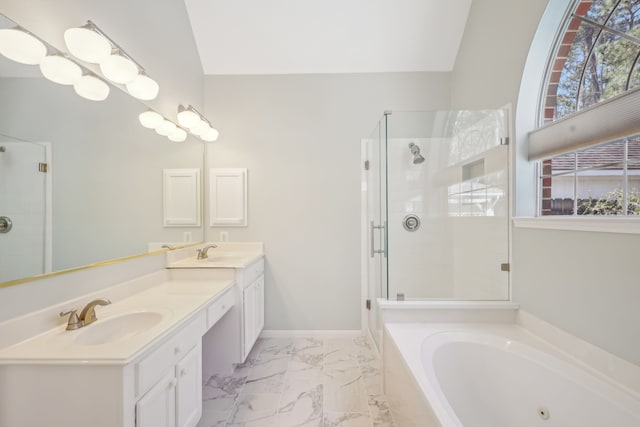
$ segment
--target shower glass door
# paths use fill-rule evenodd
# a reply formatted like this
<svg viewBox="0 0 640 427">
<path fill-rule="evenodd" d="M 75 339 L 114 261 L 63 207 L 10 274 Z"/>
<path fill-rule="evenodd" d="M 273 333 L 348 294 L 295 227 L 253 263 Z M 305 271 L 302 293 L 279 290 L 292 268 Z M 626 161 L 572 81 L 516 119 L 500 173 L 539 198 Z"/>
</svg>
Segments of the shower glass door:
<svg viewBox="0 0 640 427">
<path fill-rule="evenodd" d="M 4 219 L 0 223 L 0 282 L 4 282 L 45 273 L 47 268 L 45 255 L 46 247 L 45 229 L 46 225 L 46 175 L 40 168 L 40 163 L 46 163 L 46 146 L 37 143 L 8 141 L 4 143 L 0 138 L 0 217 Z"/>
<path fill-rule="evenodd" d="M 386 138 L 383 145 L 386 167 L 381 171 L 386 177 L 386 188 L 381 190 L 381 199 L 386 207 L 388 253 L 385 264 L 388 272 L 388 299 L 396 299 L 400 295 L 407 299 L 468 300 L 509 300 L 509 277 L 508 273 L 509 253 L 509 181 L 506 112 L 502 110 L 477 111 L 407 112 L 394 112 L 386 117 Z"/>
<path fill-rule="evenodd" d="M 386 209 L 386 152 L 384 148 L 386 137 L 386 116 L 382 117 L 368 139 L 364 141 L 363 147 L 366 171 L 363 175 L 363 190 L 366 194 L 366 217 L 363 226 L 363 231 L 367 237 L 366 270 L 369 306 L 368 315 L 368 322 L 369 328 L 378 348 L 381 348 L 382 334 L 382 323 L 376 302 L 377 298 L 387 298 L 387 284 Z"/>
</svg>

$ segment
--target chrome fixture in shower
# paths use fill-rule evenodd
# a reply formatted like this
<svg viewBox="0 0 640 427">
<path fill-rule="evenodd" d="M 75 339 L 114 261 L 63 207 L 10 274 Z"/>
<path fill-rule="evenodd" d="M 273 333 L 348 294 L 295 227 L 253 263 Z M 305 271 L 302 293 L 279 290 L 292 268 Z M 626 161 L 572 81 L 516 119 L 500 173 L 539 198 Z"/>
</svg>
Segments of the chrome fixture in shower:
<svg viewBox="0 0 640 427">
<path fill-rule="evenodd" d="M 6 152 L 6 147 L 4 146 L 0 146 L 0 152 Z"/>
<path fill-rule="evenodd" d="M 423 162 L 424 162 L 425 158 L 420 154 L 420 147 L 415 144 L 415 143 L 411 142 L 408 146 L 413 156 L 413 164 L 419 164 Z"/>
</svg>

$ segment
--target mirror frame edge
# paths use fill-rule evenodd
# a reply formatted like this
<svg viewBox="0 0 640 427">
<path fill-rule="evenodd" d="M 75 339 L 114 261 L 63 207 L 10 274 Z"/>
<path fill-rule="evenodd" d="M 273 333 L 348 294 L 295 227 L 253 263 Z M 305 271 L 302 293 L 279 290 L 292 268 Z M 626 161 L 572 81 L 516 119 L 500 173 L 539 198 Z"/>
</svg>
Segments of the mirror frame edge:
<svg viewBox="0 0 640 427">
<path fill-rule="evenodd" d="M 67 269 L 23 278 L 0 283 L 0 289 L 7 288 L 17 285 L 55 277 L 61 275 L 97 268 L 120 263 L 132 260 L 160 254 L 175 250 L 198 246 L 203 244 L 203 241 L 175 247 L 171 249 L 164 249 L 138 254 L 128 256 L 100 262 Z"/>
</svg>

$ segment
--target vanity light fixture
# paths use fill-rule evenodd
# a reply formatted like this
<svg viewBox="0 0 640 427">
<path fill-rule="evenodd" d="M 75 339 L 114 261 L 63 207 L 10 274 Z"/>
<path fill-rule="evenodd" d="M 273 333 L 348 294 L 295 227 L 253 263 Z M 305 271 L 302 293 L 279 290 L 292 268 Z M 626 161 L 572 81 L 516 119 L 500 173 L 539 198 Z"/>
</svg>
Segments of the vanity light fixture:
<svg viewBox="0 0 640 427">
<path fill-rule="evenodd" d="M 112 47 L 111 43 L 95 29 L 95 26 L 90 20 L 85 26 L 67 29 L 64 34 L 65 43 L 71 54 L 84 61 L 90 63 L 98 64 L 111 55 Z"/>
<path fill-rule="evenodd" d="M 216 141 L 219 135 L 219 133 L 201 113 L 192 106 L 184 107 L 183 105 L 179 105 L 178 110 L 178 121 L 180 125 L 188 128 L 190 133 L 201 138 L 203 141 L 210 142 Z"/>
<path fill-rule="evenodd" d="M 153 110 L 150 109 L 144 112 L 139 115 L 139 120 L 142 126 L 146 128 L 153 129 L 160 135 L 169 137 L 167 138 L 174 142 L 182 142 L 186 140 L 187 136 L 187 132 L 173 122 L 165 118 L 161 115 Z"/>
<path fill-rule="evenodd" d="M 88 21 L 85 26 L 67 29 L 64 35 L 65 43 L 72 55 L 86 62 L 98 64 L 104 77 L 117 84 L 124 85 L 129 94 L 138 99 L 148 101 L 156 98 L 159 91 L 159 85 L 145 73 L 144 69 L 138 63 L 91 21 Z"/>
<path fill-rule="evenodd" d="M 16 62 L 29 65 L 34 65 L 39 64 L 42 59 L 47 55 L 47 49 L 45 44 L 40 40 L 27 31 L 19 27 L 12 28 L 0 29 L 0 53 L 6 57 Z"/>
<path fill-rule="evenodd" d="M 123 84 L 131 83 L 136 77 L 139 71 L 138 66 L 121 52 L 117 50 L 100 63 L 100 69 L 103 75 L 108 79 L 116 83 Z"/>
<path fill-rule="evenodd" d="M 91 73 L 71 58 L 52 47 L 48 47 L 44 42 L 26 30 L 19 27 L 7 29 L 0 29 L 0 53 L 14 61 L 30 65 L 39 65 L 40 70 L 44 77 L 53 82 L 65 85 L 73 85 L 76 93 L 83 98 L 95 101 L 102 101 L 108 97 L 111 88 L 106 82 Z M 54 52 L 47 56 L 47 50 Z"/>
</svg>

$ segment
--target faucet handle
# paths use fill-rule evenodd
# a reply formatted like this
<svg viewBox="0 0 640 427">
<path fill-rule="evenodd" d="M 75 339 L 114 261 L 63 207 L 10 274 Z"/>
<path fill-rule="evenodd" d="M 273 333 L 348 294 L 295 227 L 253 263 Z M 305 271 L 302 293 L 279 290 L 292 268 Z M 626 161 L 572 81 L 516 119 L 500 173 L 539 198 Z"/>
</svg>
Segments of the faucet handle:
<svg viewBox="0 0 640 427">
<path fill-rule="evenodd" d="M 74 330 L 82 327 L 83 326 L 83 322 L 79 319 L 76 309 L 65 312 L 60 312 L 58 316 L 63 317 L 70 314 L 67 325 L 66 330 Z"/>
</svg>

